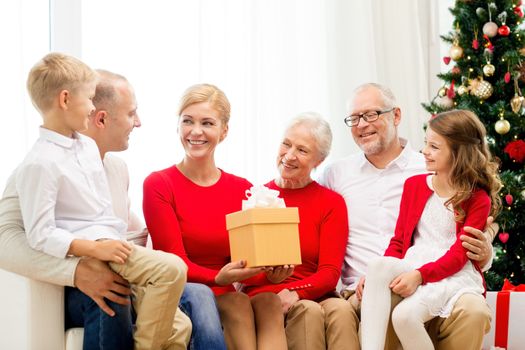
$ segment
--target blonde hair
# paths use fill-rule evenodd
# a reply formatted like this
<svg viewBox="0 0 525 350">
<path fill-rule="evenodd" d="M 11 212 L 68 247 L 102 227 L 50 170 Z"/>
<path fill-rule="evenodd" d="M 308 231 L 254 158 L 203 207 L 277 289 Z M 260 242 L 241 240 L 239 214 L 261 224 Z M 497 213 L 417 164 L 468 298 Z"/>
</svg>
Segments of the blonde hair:
<svg viewBox="0 0 525 350">
<path fill-rule="evenodd" d="M 229 121 L 231 108 L 228 100 L 224 92 L 214 85 L 208 84 L 195 84 L 197 85 L 190 86 L 184 93 L 180 101 L 178 115 L 181 116 L 183 111 L 189 106 L 197 103 L 208 102 L 212 108 L 219 112 L 219 117 L 226 126 Z"/>
<path fill-rule="evenodd" d="M 97 77 L 97 73 L 84 63 L 75 57 L 59 53 L 50 53 L 37 62 L 32 68 L 29 73 L 27 81 L 27 89 L 33 104 L 39 111 L 44 112 L 48 110 L 52 105 L 52 100 L 64 89 L 75 91 L 80 85 L 96 81 Z"/>
<path fill-rule="evenodd" d="M 451 184 L 457 192 L 444 204 L 451 204 L 456 212 L 456 221 L 462 222 L 465 217 L 465 213 L 460 204 L 467 200 L 475 189 L 484 189 L 491 199 L 491 215 L 495 217 L 499 213 L 501 206 L 501 200 L 498 193 L 502 185 L 498 175 L 498 165 L 493 160 L 486 141 L 486 129 L 474 112 L 466 110 L 453 110 L 440 113 L 430 120 L 428 126 L 435 132 L 445 138 L 451 150 L 452 163 L 450 179 Z"/>
</svg>

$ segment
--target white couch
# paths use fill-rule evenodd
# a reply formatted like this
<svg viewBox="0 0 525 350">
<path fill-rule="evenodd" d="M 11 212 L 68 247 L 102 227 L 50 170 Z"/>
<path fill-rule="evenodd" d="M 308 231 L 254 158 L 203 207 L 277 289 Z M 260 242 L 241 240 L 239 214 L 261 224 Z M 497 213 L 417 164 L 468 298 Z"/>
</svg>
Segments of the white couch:
<svg viewBox="0 0 525 350">
<path fill-rule="evenodd" d="M 33 280 L 0 269 L 0 279 L 1 283 L 0 294 L 0 327 L 2 335 L 0 337 L 0 349 L 25 350 L 82 350 L 83 328 L 73 328 L 64 333 L 64 287 L 58 286 Z"/>
<path fill-rule="evenodd" d="M 64 333 L 64 287 L 34 280 L 0 269 L 0 350 L 82 350 L 83 334 L 83 328 L 73 328 Z M 128 233 L 128 239 L 135 244 L 152 248 L 152 242 L 146 230 L 139 229 Z M 141 227 L 140 223 L 133 226 Z"/>
<path fill-rule="evenodd" d="M 64 288 L 59 286 L 33 280 L 0 269 L 0 279 L 1 283 L 0 294 L 0 328 L 2 332 L 0 339 L 0 349 L 27 350 L 82 350 L 83 328 L 73 328 L 64 333 Z M 494 331 L 492 330 L 485 338 L 483 349 L 490 349 Z M 496 292 L 488 292 L 488 300 L 494 299 Z"/>
</svg>

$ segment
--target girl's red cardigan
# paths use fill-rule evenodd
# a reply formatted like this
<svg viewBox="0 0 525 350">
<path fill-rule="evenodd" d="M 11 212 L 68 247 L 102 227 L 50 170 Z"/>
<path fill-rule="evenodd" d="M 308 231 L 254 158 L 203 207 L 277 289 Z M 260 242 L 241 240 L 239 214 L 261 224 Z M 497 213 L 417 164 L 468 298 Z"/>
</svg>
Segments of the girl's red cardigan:
<svg viewBox="0 0 525 350">
<path fill-rule="evenodd" d="M 461 270 L 467 261 L 466 249 L 462 247 L 460 236 L 465 235 L 472 236 L 464 231 L 464 226 L 469 226 L 481 230 L 485 227 L 487 218 L 490 212 L 491 204 L 488 194 L 483 190 L 478 189 L 472 193 L 470 198 L 461 204 L 465 212 L 464 223 L 456 222 L 456 241 L 443 256 L 435 261 L 427 263 L 418 268 L 422 276 L 423 284 L 438 281 L 452 275 Z M 400 211 L 395 230 L 395 234 L 386 250 L 384 255 L 402 259 L 413 242 L 413 234 L 420 219 L 426 203 L 433 192 L 426 183 L 427 174 L 413 176 L 406 180 L 400 205 Z M 472 261 L 476 269 L 483 275 L 477 262 Z"/>
</svg>

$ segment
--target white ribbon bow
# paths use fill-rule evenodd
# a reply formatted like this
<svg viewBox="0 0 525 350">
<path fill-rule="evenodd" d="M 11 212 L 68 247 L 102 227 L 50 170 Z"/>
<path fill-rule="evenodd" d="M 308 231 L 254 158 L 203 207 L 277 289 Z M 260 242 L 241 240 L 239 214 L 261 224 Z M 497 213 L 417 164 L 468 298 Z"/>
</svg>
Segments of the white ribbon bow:
<svg viewBox="0 0 525 350">
<path fill-rule="evenodd" d="M 279 195 L 279 191 L 270 189 L 264 186 L 253 186 L 245 192 L 247 199 L 242 201 L 242 210 L 253 208 L 284 208 L 286 207 L 285 203 L 283 199 L 278 197 Z"/>
</svg>

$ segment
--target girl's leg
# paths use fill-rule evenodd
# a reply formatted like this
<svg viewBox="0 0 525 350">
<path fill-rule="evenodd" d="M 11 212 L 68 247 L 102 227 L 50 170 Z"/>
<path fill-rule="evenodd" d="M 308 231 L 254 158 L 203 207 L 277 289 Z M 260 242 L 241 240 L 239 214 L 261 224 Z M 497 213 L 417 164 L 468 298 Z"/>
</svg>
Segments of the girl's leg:
<svg viewBox="0 0 525 350">
<path fill-rule="evenodd" d="M 228 350 L 256 350 L 256 333 L 254 315 L 250 299 L 246 294 L 237 292 L 231 292 L 216 297 L 218 307 L 221 320 L 224 330 L 224 336 Z"/>
<path fill-rule="evenodd" d="M 433 318 L 425 304 L 421 302 L 417 290 L 416 293 L 401 301 L 395 308 L 392 313 L 392 323 L 398 337 L 402 345 L 404 350 L 433 350 L 434 348 L 433 344 L 425 328 L 425 323 Z"/>
<path fill-rule="evenodd" d="M 391 300 L 391 291 L 389 287 L 390 282 L 401 273 L 411 269 L 402 261 L 396 258 L 388 257 L 382 257 L 372 261 L 368 266 L 363 297 L 361 305 L 361 344 L 363 350 L 384 350 L 386 333 L 390 316 Z"/>
<path fill-rule="evenodd" d="M 251 298 L 251 301 L 255 317 L 256 330 L 257 336 L 257 350 L 287 350 L 287 345 L 284 324 L 284 316 L 282 310 L 280 298 L 274 293 L 266 292 L 257 295 Z"/>
</svg>

